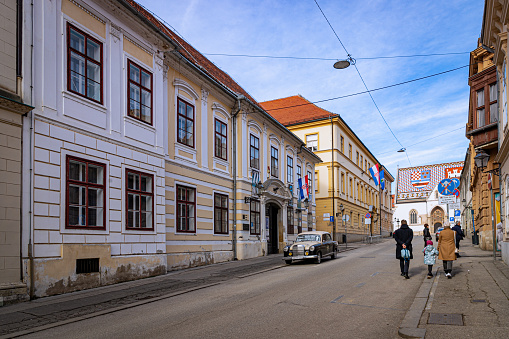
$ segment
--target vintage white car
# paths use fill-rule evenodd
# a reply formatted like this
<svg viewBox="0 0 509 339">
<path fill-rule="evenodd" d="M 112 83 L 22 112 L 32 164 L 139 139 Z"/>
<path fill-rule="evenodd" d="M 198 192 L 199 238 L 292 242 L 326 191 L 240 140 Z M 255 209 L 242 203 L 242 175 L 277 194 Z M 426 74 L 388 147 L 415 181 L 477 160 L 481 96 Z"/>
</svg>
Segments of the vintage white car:
<svg viewBox="0 0 509 339">
<path fill-rule="evenodd" d="M 311 231 L 298 234 L 295 243 L 284 248 L 284 256 L 283 258 L 287 264 L 291 264 L 294 260 L 301 260 L 312 259 L 316 264 L 320 264 L 323 257 L 331 256 L 331 259 L 336 259 L 338 248 L 338 243 L 332 240 L 331 234 L 329 232 L 319 231 Z"/>
</svg>

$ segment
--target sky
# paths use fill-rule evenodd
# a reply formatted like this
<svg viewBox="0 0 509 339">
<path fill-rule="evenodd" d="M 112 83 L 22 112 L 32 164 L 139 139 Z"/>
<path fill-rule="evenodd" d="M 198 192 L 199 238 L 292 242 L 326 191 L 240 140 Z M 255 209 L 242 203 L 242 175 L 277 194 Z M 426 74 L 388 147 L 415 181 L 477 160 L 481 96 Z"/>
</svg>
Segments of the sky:
<svg viewBox="0 0 509 339">
<path fill-rule="evenodd" d="M 312 102 L 366 91 L 355 67 L 339 70 L 333 69 L 334 60 L 308 60 L 238 57 L 222 56 L 213 54 L 280 56 L 306 58 L 345 59 L 347 54 L 314 0 L 137 0 L 142 5 L 162 19 L 188 42 L 228 74 L 259 102 L 300 94 Z M 469 65 L 469 52 L 476 48 L 482 25 L 484 0 L 413 1 L 363 0 L 352 1 L 338 0 L 316 0 L 348 52 L 355 60 L 359 72 L 370 90 L 403 82 Z M 372 92 L 380 114 L 368 93 L 319 103 L 317 105 L 342 117 L 378 160 L 396 177 L 397 168 L 464 160 L 469 141 L 465 136 L 469 102 L 468 66 L 458 70 L 427 79 Z M 385 57 L 446 53 L 459 53 L 450 55 L 400 58 L 378 58 Z M 395 137 L 383 121 L 382 114 Z M 406 147 L 406 153 L 396 151 Z"/>
</svg>

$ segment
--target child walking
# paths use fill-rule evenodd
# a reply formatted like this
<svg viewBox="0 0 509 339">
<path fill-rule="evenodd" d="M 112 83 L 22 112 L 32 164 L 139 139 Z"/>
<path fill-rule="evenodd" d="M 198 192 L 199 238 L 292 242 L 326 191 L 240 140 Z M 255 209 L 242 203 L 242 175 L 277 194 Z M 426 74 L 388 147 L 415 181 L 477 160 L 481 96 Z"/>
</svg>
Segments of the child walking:
<svg viewBox="0 0 509 339">
<path fill-rule="evenodd" d="M 436 257 L 437 257 L 439 253 L 437 249 L 433 246 L 433 244 L 432 240 L 427 240 L 426 242 L 426 246 L 423 250 L 424 258 L 424 264 L 428 264 L 428 273 L 427 278 L 429 279 L 433 277 L 432 271 L 433 265 L 434 265 L 436 261 Z"/>
</svg>

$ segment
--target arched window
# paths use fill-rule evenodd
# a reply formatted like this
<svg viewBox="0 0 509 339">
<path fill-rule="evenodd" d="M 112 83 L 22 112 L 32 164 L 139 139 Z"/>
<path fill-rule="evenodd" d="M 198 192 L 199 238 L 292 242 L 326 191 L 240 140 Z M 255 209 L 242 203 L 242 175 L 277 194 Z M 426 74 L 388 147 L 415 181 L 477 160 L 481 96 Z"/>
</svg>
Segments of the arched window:
<svg viewBox="0 0 509 339">
<path fill-rule="evenodd" d="M 409 216 L 410 224 L 417 224 L 417 211 L 414 209 L 413 209 L 409 212 Z"/>
</svg>

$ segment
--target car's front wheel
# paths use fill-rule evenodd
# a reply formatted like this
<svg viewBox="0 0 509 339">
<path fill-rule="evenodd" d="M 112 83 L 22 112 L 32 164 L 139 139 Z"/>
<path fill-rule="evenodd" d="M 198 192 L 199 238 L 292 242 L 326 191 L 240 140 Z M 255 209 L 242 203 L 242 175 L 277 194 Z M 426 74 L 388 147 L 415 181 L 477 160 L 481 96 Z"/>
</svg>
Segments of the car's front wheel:
<svg viewBox="0 0 509 339">
<path fill-rule="evenodd" d="M 317 258 L 315 260 L 315 264 L 320 264 L 321 262 L 322 256 L 321 252 L 318 252 L 317 254 Z"/>
<path fill-rule="evenodd" d="M 292 260 L 285 260 L 285 263 L 289 265 L 292 263 Z"/>
</svg>

